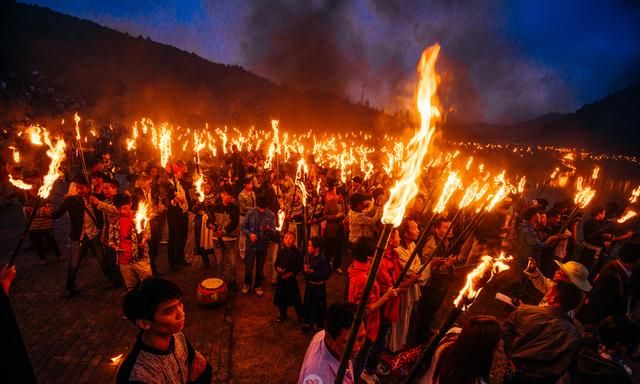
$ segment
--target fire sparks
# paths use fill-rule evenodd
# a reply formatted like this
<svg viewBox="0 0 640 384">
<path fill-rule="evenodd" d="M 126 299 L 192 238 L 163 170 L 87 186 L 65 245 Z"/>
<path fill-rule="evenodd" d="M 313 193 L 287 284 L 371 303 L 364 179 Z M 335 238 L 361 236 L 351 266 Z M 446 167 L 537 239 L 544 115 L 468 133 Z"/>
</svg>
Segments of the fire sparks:
<svg viewBox="0 0 640 384">
<path fill-rule="evenodd" d="M 385 205 L 382 219 L 383 223 L 391 223 L 396 227 L 401 224 L 407 203 L 414 198 L 418 191 L 416 178 L 420 176 L 423 161 L 436 128 L 432 123 L 432 117 L 438 116 L 439 112 L 436 106 L 432 105 L 432 99 L 436 91 L 436 82 L 435 63 L 440 49 L 440 45 L 434 45 L 423 52 L 418 68 L 420 75 L 420 80 L 418 88 L 417 105 L 421 118 L 420 128 L 406 147 L 407 158 L 402 165 L 400 179 L 390 191 L 390 197 Z"/>
<path fill-rule="evenodd" d="M 134 223 L 136 228 L 136 232 L 139 234 L 143 232 L 148 223 L 150 210 L 148 204 L 144 201 L 140 201 L 136 212 L 134 216 Z"/>
<path fill-rule="evenodd" d="M 460 290 L 458 295 L 454 301 L 454 306 L 466 306 L 466 302 L 474 300 L 482 289 L 495 274 L 509 269 L 508 263 L 512 258 L 511 256 L 505 257 L 503 252 L 496 258 L 486 255 L 481 257 L 481 263 L 472 271 L 467 275 L 465 286 Z"/>
<path fill-rule="evenodd" d="M 9 182 L 14 186 L 20 189 L 25 190 L 30 190 L 34 187 L 30 184 L 25 183 L 23 180 L 17 179 L 13 179 L 13 178 L 11 174 L 9 174 Z"/>
</svg>

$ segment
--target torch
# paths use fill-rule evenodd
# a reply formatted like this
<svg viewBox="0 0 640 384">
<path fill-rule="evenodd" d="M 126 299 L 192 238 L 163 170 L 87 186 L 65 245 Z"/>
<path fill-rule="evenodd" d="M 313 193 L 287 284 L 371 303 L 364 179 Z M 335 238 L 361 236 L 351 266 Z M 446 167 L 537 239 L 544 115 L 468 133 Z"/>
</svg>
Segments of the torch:
<svg viewBox="0 0 640 384">
<path fill-rule="evenodd" d="M 76 138 L 80 152 L 81 156 L 81 162 L 83 170 L 83 173 L 88 184 L 89 185 L 91 185 L 89 176 L 84 156 L 84 152 L 82 147 L 82 143 L 80 131 L 79 126 L 79 121 L 81 120 L 79 116 L 76 111 L 74 117 L 76 134 Z"/>
<path fill-rule="evenodd" d="M 578 191 L 574 197 L 574 207 L 568 217 L 566 221 L 557 233 L 558 234 L 563 234 L 567 229 L 579 209 L 584 209 L 590 202 L 595 195 L 595 191 L 590 186 L 584 187 L 583 184 L 583 177 L 578 177 L 576 186 Z"/>
<path fill-rule="evenodd" d="M 466 276 L 466 284 L 460 291 L 454 302 L 454 306 L 450 311 L 443 325 L 436 331 L 411 370 L 404 383 L 415 383 L 425 372 L 440 342 L 448 330 L 455 322 L 463 311 L 467 310 L 470 305 L 472 305 L 482 289 L 492 278 L 496 274 L 510 268 L 507 263 L 513 258 L 501 255 L 496 258 L 489 256 L 484 256 L 481 258 L 482 262 L 472 271 Z"/>
<path fill-rule="evenodd" d="M 417 98 L 417 106 L 421 116 L 420 128 L 413 137 L 407 147 L 407 159 L 402 165 L 400 178 L 391 190 L 389 199 L 385 204 L 382 218 L 383 230 L 378 242 L 372 264 L 362 294 L 362 299 L 358 305 L 336 376 L 335 383 L 342 383 L 353 348 L 354 343 L 363 318 L 369 295 L 374 283 L 382 257 L 393 228 L 401 224 L 407 203 L 420 191 L 416 182 L 420 174 L 423 161 L 436 128 L 431 123 L 432 116 L 438 116 L 437 107 L 431 105 L 431 100 L 436 90 L 436 83 L 435 64 L 440 48 L 437 44 L 427 48 L 423 53 L 418 68 L 420 75 Z"/>
<path fill-rule="evenodd" d="M 9 260 L 9 265 L 13 265 L 22 244 L 30 228 L 40 205 L 41 199 L 48 199 L 55 182 L 61 175 L 59 169 L 60 165 L 65 157 L 66 144 L 63 139 L 58 139 L 55 145 L 51 142 L 48 131 L 43 129 L 44 142 L 49 148 L 46 153 L 51 159 L 48 172 L 44 177 L 42 186 L 40 187 L 31 213 L 27 221 L 26 226 L 19 239 Z M 38 133 L 38 138 L 35 142 L 32 135 L 32 142 L 38 144 L 42 142 Z M 24 189 L 31 189 L 31 186 L 22 182 Z M 16 184 L 21 185 L 17 180 Z"/>
</svg>

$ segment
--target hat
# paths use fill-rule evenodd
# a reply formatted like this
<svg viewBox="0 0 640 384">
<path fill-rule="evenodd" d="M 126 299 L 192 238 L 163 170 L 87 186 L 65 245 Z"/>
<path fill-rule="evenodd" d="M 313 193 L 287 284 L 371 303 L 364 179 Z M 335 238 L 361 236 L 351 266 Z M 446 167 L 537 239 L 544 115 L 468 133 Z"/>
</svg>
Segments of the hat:
<svg viewBox="0 0 640 384">
<path fill-rule="evenodd" d="M 592 287 L 588 280 L 589 272 L 587 268 L 580 263 L 573 261 L 569 261 L 565 263 L 562 263 L 557 260 L 554 260 L 561 270 L 568 276 L 572 283 L 582 291 L 589 292 L 592 288 Z"/>
</svg>

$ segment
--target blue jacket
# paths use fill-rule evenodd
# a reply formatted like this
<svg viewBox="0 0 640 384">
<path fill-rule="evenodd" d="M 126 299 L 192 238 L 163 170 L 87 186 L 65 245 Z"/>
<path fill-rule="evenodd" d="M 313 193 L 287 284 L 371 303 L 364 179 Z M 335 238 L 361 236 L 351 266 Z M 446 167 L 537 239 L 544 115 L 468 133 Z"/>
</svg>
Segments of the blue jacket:
<svg viewBox="0 0 640 384">
<path fill-rule="evenodd" d="M 262 213 L 258 212 L 258 208 L 252 208 L 246 213 L 245 220 L 241 228 L 246 237 L 246 250 L 265 250 L 267 247 L 268 241 L 274 237 L 277 233 L 275 230 L 277 224 L 275 215 L 271 210 L 267 209 Z M 259 237 L 255 243 L 250 241 L 250 234 L 255 234 Z"/>
</svg>

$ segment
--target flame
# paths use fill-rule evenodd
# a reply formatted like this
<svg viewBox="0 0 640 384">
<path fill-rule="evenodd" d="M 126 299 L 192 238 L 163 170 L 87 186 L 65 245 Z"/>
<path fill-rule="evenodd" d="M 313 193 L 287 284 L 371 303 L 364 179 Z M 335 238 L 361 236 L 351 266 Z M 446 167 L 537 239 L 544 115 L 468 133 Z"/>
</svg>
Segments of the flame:
<svg viewBox="0 0 640 384">
<path fill-rule="evenodd" d="M 305 176 L 303 175 L 308 175 L 308 167 L 305 160 L 302 158 L 297 162 L 296 181 L 300 180 Z"/>
<path fill-rule="evenodd" d="M 445 183 L 442 193 L 439 198 L 433 210 L 434 213 L 440 213 L 444 211 L 449 200 L 454 192 L 462 187 L 461 179 L 458 177 L 457 172 L 450 172 L 446 182 Z"/>
<path fill-rule="evenodd" d="M 390 191 L 390 196 L 384 207 L 382 222 L 393 224 L 396 228 L 401 224 L 407 203 L 413 199 L 419 190 L 416 180 L 420 175 L 423 161 L 436 128 L 432 123 L 432 117 L 439 116 L 439 111 L 431 102 L 436 90 L 436 82 L 435 63 L 441 47 L 437 44 L 427 48 L 423 53 L 418 68 L 420 79 L 418 87 L 417 105 L 421 118 L 420 128 L 406 147 L 406 159 L 402 164 L 400 179 Z"/>
<path fill-rule="evenodd" d="M 149 207 L 146 201 L 140 201 L 136 212 L 133 220 L 136 228 L 136 232 L 139 234 L 143 232 L 148 223 L 149 217 Z"/>
<path fill-rule="evenodd" d="M 558 174 L 560 170 L 560 168 L 558 167 L 556 167 L 550 176 L 550 179 L 555 179 Z"/>
<path fill-rule="evenodd" d="M 492 211 L 496 204 L 504 199 L 509 193 L 511 189 L 509 185 L 505 180 L 504 176 L 506 175 L 504 169 L 499 175 L 495 177 L 494 181 L 498 186 L 496 192 L 492 195 L 489 196 L 489 202 L 486 208 L 487 211 Z"/>
<path fill-rule="evenodd" d="M 466 207 L 473 202 L 480 189 L 479 183 L 477 180 L 473 180 L 475 181 L 467 187 L 461 200 L 460 199 L 459 208 L 461 209 Z"/>
<path fill-rule="evenodd" d="M 17 148 L 16 148 L 12 146 L 7 147 L 12 150 L 13 154 L 13 159 L 16 164 L 19 163 L 20 163 L 20 153 Z"/>
<path fill-rule="evenodd" d="M 590 202 L 595 195 L 595 191 L 590 186 L 584 187 L 583 184 L 583 177 L 578 177 L 576 185 L 577 187 L 577 192 L 574 198 L 574 203 L 580 207 L 581 209 L 586 207 Z"/>
<path fill-rule="evenodd" d="M 632 193 L 629 199 L 629 202 L 633 204 L 634 202 L 635 204 L 640 196 L 640 184 L 638 187 L 633 190 L 632 189 Z"/>
<path fill-rule="evenodd" d="M 508 262 L 513 259 L 511 256 L 507 257 L 504 256 L 504 252 L 501 252 L 497 259 L 488 255 L 486 255 L 481 257 L 481 263 L 472 271 L 466 276 L 466 285 L 460 290 L 458 295 L 454 301 L 454 305 L 457 307 L 461 304 L 465 305 L 464 303 L 475 299 L 487 282 L 496 274 L 509 269 Z"/>
<path fill-rule="evenodd" d="M 118 355 L 111 358 L 112 363 L 114 364 L 118 364 L 122 358 L 124 354 L 122 353 Z"/>
<path fill-rule="evenodd" d="M 299 180 L 294 184 L 300 189 L 301 193 L 301 199 L 303 206 L 306 206 L 307 204 L 307 197 L 308 195 L 305 184 L 301 181 Z"/>
<path fill-rule="evenodd" d="M 466 167 L 465 167 L 467 171 L 469 170 L 471 165 L 472 165 L 474 159 L 473 156 L 470 156 L 466 164 Z"/>
<path fill-rule="evenodd" d="M 281 207 L 278 211 L 278 224 L 276 228 L 277 231 L 281 231 L 283 226 L 286 213 Z"/>
<path fill-rule="evenodd" d="M 79 126 L 80 118 L 77 112 L 74 115 L 75 126 L 76 134 L 76 140 L 81 140 L 81 136 Z"/>
<path fill-rule="evenodd" d="M 519 181 L 518 185 L 517 190 L 519 193 L 523 193 L 524 192 L 524 188 L 526 184 L 526 176 L 523 176 Z"/>
<path fill-rule="evenodd" d="M 195 186 L 198 201 L 202 203 L 205 199 L 205 195 L 203 186 L 204 182 L 204 178 L 202 174 L 198 173 L 195 173 L 193 185 Z"/>
<path fill-rule="evenodd" d="M 55 145 L 53 145 L 49 137 L 48 131 L 44 130 L 44 141 L 49 148 L 46 153 L 51 159 L 48 172 L 43 179 L 43 183 L 38 192 L 39 196 L 44 199 L 48 198 L 51 191 L 56 180 L 61 176 L 61 172 L 59 170 L 60 165 L 65 157 L 66 142 L 62 139 L 58 139 Z"/>
<path fill-rule="evenodd" d="M 137 124 L 133 124 L 135 125 L 132 128 L 132 138 L 130 139 L 126 139 L 127 150 L 129 151 L 133 149 L 136 149 L 136 141 L 139 135 L 138 136 L 138 131 Z"/>
<path fill-rule="evenodd" d="M 171 155 L 171 131 L 165 124 L 161 128 L 159 141 L 160 159 L 161 164 L 163 168 L 165 168 Z"/>
<path fill-rule="evenodd" d="M 42 140 L 42 131 L 43 131 L 42 127 L 41 127 L 37 125 L 33 125 L 28 128 L 27 128 L 26 132 L 29 137 L 30 142 L 35 145 L 39 146 L 44 144 Z"/>
<path fill-rule="evenodd" d="M 637 214 L 638 213 L 632 210 L 627 210 L 627 212 L 621 217 L 616 221 L 619 223 L 623 223 L 629 219 L 636 216 Z"/>
<path fill-rule="evenodd" d="M 30 184 L 25 183 L 23 180 L 19 179 L 13 179 L 13 178 L 11 174 L 9 174 L 9 182 L 16 187 L 23 190 L 30 190 L 34 187 Z"/>
<path fill-rule="evenodd" d="M 600 169 L 599 166 L 597 166 L 593 169 L 592 174 L 592 180 L 594 180 L 598 179 Z"/>
</svg>

